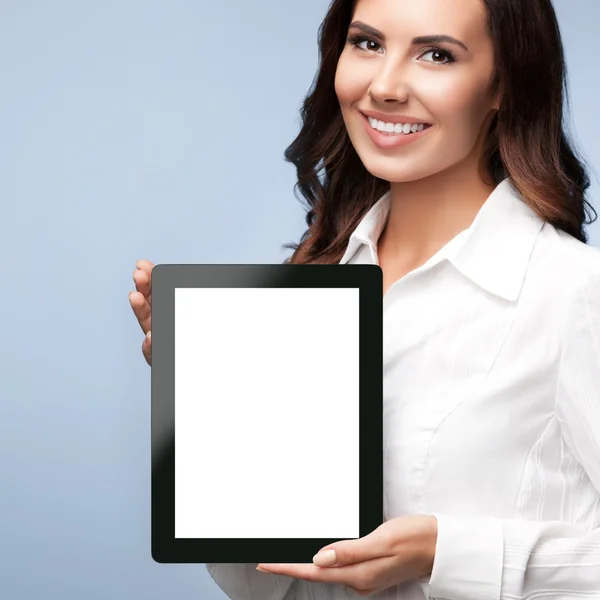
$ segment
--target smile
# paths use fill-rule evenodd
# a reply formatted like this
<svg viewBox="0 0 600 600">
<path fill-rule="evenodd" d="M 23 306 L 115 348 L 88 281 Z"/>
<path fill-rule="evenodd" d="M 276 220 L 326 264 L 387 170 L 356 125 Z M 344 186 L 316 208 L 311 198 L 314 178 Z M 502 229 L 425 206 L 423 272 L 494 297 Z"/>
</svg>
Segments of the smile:
<svg viewBox="0 0 600 600">
<path fill-rule="evenodd" d="M 371 117 L 367 117 L 372 128 L 381 132 L 407 135 L 411 133 L 415 133 L 424 129 L 428 125 L 424 123 L 399 123 L 385 122 Z"/>
<path fill-rule="evenodd" d="M 379 119 L 374 116 L 365 114 L 359 111 L 364 120 L 368 135 L 375 144 L 381 148 L 385 149 L 399 147 L 416 141 L 428 133 L 433 125 L 423 122 L 417 122 L 412 118 L 410 123 L 405 116 L 404 120 L 386 120 L 393 118 L 391 115 L 387 118 L 383 115 L 380 116 L 387 119 L 385 120 Z"/>
</svg>

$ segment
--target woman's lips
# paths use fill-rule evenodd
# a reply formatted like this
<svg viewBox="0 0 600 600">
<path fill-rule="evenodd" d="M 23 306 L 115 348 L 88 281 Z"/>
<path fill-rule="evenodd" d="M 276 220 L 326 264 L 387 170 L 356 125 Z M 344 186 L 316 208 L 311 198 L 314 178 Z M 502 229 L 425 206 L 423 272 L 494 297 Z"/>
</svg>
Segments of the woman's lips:
<svg viewBox="0 0 600 600">
<path fill-rule="evenodd" d="M 360 113 L 368 133 L 372 141 L 379 147 L 385 149 L 403 146 L 420 139 L 432 129 L 433 125 L 426 125 L 423 130 L 413 133 L 406 134 L 402 133 L 390 133 L 377 130 L 372 127 L 367 116 L 362 113 Z"/>
</svg>

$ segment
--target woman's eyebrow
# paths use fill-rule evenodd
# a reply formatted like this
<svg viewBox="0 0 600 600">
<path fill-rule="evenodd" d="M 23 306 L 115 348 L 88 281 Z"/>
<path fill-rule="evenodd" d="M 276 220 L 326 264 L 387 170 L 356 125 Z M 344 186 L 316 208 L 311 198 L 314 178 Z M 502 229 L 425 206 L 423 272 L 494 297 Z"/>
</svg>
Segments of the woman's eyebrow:
<svg viewBox="0 0 600 600">
<path fill-rule="evenodd" d="M 441 34 L 433 35 L 419 36 L 412 39 L 412 45 L 417 45 L 443 43 L 447 43 L 456 45 L 468 52 L 467 46 L 459 40 L 449 35 Z M 355 21 L 350 24 L 349 29 L 354 28 L 359 30 L 366 34 L 383 41 L 385 38 L 384 34 L 378 30 L 360 21 Z"/>
<path fill-rule="evenodd" d="M 468 48 L 464 43 L 457 39 L 451 36 L 442 34 L 440 35 L 436 35 L 420 36 L 412 39 L 412 44 L 415 45 L 429 44 L 446 43 L 453 44 L 459 46 L 468 52 Z"/>
<path fill-rule="evenodd" d="M 349 25 L 349 29 L 353 28 L 358 29 L 364 33 L 378 39 L 384 40 L 385 36 L 381 32 L 374 28 L 360 21 L 354 21 Z"/>
</svg>

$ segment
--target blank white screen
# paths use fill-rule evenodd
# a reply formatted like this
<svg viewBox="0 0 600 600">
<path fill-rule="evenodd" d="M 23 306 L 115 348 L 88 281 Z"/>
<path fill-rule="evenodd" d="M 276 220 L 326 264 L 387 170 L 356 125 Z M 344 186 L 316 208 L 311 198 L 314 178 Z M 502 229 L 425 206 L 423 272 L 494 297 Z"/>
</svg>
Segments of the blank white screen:
<svg viewBox="0 0 600 600">
<path fill-rule="evenodd" d="M 359 290 L 354 288 L 176 288 L 175 293 L 175 534 L 177 538 L 359 538 Z"/>
</svg>

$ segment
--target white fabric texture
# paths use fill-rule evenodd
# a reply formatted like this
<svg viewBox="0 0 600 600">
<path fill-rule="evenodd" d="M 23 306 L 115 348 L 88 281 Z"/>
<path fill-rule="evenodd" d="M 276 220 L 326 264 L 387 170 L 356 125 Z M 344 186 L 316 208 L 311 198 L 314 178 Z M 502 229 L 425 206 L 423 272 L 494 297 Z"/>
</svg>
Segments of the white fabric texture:
<svg viewBox="0 0 600 600">
<path fill-rule="evenodd" d="M 600 598 L 600 251 L 545 223 L 527 206 L 507 178 L 494 189 L 469 228 L 459 234 L 423 265 L 395 282 L 384 296 L 384 519 L 410 514 L 432 514 L 437 516 L 439 531 L 432 576 L 396 586 L 370 596 L 382 600 L 487 600 Z M 345 600 L 359 596 L 342 585 L 322 584 L 257 572 L 254 565 L 206 565 L 214 580 L 232 600 Z M 341 264 L 377 264 L 377 241 L 389 214 L 389 192 L 373 206 L 352 235 Z"/>
</svg>

